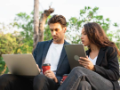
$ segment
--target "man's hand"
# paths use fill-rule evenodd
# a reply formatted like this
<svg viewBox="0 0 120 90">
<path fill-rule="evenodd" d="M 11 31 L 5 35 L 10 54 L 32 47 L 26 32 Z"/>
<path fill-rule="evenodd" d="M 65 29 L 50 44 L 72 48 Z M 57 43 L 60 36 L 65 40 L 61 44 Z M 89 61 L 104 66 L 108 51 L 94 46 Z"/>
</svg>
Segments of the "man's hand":
<svg viewBox="0 0 120 90">
<path fill-rule="evenodd" d="M 84 67 L 90 70 L 93 70 L 94 72 L 94 67 L 93 63 L 89 60 L 88 56 L 84 57 L 80 57 L 79 61 L 78 59 L 79 64 L 80 64 Z"/>
<path fill-rule="evenodd" d="M 50 78 L 51 79 L 53 79 L 57 84 L 58 81 L 53 71 L 49 70 L 45 71 L 44 75 Z"/>
<path fill-rule="evenodd" d="M 40 73 L 41 71 L 41 70 L 38 65 L 37 63 L 36 65 L 38 69 Z"/>
</svg>

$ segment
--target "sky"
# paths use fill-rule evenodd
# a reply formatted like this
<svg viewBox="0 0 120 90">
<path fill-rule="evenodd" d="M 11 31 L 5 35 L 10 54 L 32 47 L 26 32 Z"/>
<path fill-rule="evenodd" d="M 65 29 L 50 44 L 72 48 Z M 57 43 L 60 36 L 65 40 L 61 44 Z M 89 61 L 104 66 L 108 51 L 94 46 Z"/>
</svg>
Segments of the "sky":
<svg viewBox="0 0 120 90">
<path fill-rule="evenodd" d="M 67 21 L 70 17 L 78 17 L 80 12 L 80 9 L 82 9 L 86 6 L 89 6 L 93 8 L 96 6 L 99 7 L 99 10 L 97 14 L 99 15 L 103 15 L 105 19 L 106 18 L 110 18 L 110 19 L 112 23 L 117 22 L 120 26 L 120 0 L 39 0 L 39 11 L 44 11 L 44 10 L 49 8 L 49 6 L 50 6 L 55 9 L 54 13 L 51 15 L 56 14 L 60 14 L 66 17 Z M 30 13 L 34 8 L 34 0 L 0 0 L 0 22 L 7 24 L 13 21 L 14 18 L 16 14 L 22 12 L 26 12 L 27 14 L 31 14 Z"/>
</svg>

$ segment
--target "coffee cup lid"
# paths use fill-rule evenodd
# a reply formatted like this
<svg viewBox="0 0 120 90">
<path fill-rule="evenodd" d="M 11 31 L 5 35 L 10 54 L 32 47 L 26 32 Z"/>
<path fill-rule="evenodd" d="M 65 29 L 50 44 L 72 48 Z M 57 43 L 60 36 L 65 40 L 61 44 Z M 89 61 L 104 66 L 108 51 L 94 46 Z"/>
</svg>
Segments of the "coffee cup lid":
<svg viewBox="0 0 120 90">
<path fill-rule="evenodd" d="M 41 66 L 51 66 L 51 64 L 50 63 L 46 63 Z"/>
</svg>

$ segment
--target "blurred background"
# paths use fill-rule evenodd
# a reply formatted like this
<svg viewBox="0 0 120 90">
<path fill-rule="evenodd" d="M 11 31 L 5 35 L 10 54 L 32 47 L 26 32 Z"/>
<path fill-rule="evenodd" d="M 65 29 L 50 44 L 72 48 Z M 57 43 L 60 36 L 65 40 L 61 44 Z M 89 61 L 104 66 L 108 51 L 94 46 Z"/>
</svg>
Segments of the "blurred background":
<svg viewBox="0 0 120 90">
<path fill-rule="evenodd" d="M 66 17 L 68 27 L 67 28 L 66 36 L 66 40 L 71 43 L 75 43 L 76 44 L 81 43 L 80 37 L 80 33 L 82 28 L 85 23 L 90 22 L 96 22 L 100 24 L 111 41 L 115 42 L 116 46 L 120 49 L 120 10 L 120 4 L 119 6 L 120 1 L 118 0 L 68 0 L 0 0 L 0 75 L 4 74 L 9 72 L 7 67 L 2 57 L 2 54 L 21 54 L 32 53 L 38 41 L 44 41 L 52 39 L 49 28 L 47 24 L 48 21 L 51 16 L 55 14 L 60 14 Z M 119 57 L 119 61 L 120 63 L 120 59 Z"/>
</svg>

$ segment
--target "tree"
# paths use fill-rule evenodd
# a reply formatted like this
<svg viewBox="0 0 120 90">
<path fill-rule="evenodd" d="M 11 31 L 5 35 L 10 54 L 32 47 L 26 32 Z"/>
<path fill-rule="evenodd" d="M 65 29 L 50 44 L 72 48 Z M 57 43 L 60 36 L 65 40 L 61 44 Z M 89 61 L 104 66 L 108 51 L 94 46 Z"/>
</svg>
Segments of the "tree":
<svg viewBox="0 0 120 90">
<path fill-rule="evenodd" d="M 16 27 L 20 30 L 21 28 L 22 30 L 16 33 L 16 34 L 20 33 L 18 34 L 20 35 L 15 35 L 15 32 L 14 35 L 15 36 L 16 36 L 18 42 L 19 46 L 18 48 L 20 49 L 18 50 L 20 54 L 21 53 L 31 53 L 33 48 L 33 13 L 32 11 L 30 15 L 29 15 L 25 13 L 21 12 L 21 13 L 16 14 L 16 16 L 13 23 L 10 24 L 14 26 L 12 27 Z"/>
<path fill-rule="evenodd" d="M 6 66 L 4 60 L 3 62 L 2 54 L 9 54 L 14 53 L 14 51 L 17 46 L 16 39 L 12 34 L 5 34 L 1 33 L 0 36 L 0 74 L 8 72 L 8 70 Z M 4 70 L 4 68 L 5 68 L 5 69 Z"/>
<path fill-rule="evenodd" d="M 16 37 L 18 40 L 19 41 L 25 44 L 21 47 L 22 48 L 18 51 L 21 51 L 23 53 L 27 53 L 28 51 L 28 53 L 32 52 L 33 48 L 33 39 L 34 41 L 33 37 L 34 33 L 33 35 L 34 31 L 34 29 L 33 25 L 34 27 L 33 22 L 33 12 L 32 12 L 29 14 L 27 14 L 22 12 L 17 14 L 16 15 L 16 16 L 14 20 L 14 21 L 15 22 L 10 24 L 14 27 L 16 27 L 20 30 L 21 29 L 23 30 L 19 31 L 20 34 L 18 38 L 18 36 Z M 50 30 L 47 23 L 51 16 L 49 15 L 47 19 L 46 21 L 45 19 L 45 25 L 43 29 L 44 29 L 44 40 L 47 41 L 45 40 L 50 40 L 52 37 L 50 33 Z M 42 13 L 43 12 L 39 12 L 40 16 Z M 27 47 L 25 50 L 24 45 Z M 29 46 L 26 46 L 27 45 Z"/>
<path fill-rule="evenodd" d="M 65 37 L 69 38 L 72 43 L 80 43 L 80 32 L 84 24 L 88 22 L 96 22 L 101 25 L 107 35 L 107 31 L 109 30 L 110 24 L 110 19 L 109 18 L 105 18 L 101 15 L 97 15 L 97 11 L 100 9 L 97 7 L 92 8 L 88 6 L 89 7 L 85 7 L 85 8 L 80 10 L 80 13 L 78 18 L 76 17 L 71 17 L 69 20 L 68 25 L 69 31 L 68 29 L 67 36 Z M 115 23 L 114 26 L 117 26 L 117 23 Z"/>
<path fill-rule="evenodd" d="M 110 32 L 107 34 L 107 35 L 111 41 L 114 41 L 120 52 L 120 30 L 115 30 Z M 120 57 L 119 60 L 120 62 Z"/>
<path fill-rule="evenodd" d="M 111 22 L 109 18 L 105 18 L 101 15 L 97 15 L 97 11 L 100 9 L 97 7 L 92 8 L 88 6 L 89 7 L 85 7 L 85 8 L 80 10 L 80 13 L 78 18 L 76 17 L 71 17 L 68 22 L 68 29 L 69 29 L 66 34 L 66 38 L 70 40 L 72 44 L 73 43 L 81 43 L 80 38 L 81 34 L 80 36 L 80 33 L 82 29 L 84 24 L 88 22 L 95 22 L 101 25 L 107 36 L 108 36 L 110 40 L 115 42 L 116 45 L 119 49 L 120 51 L 120 30 L 116 30 L 115 32 L 115 30 L 109 33 L 108 33 L 110 25 L 111 25 Z M 114 27 L 118 27 L 118 24 L 116 23 L 113 24 Z M 119 60 L 120 62 L 120 57 Z"/>
<path fill-rule="evenodd" d="M 16 47 L 17 43 L 16 45 L 16 38 L 11 34 L 0 34 L 0 56 L 1 58 L 2 54 L 6 54 L 7 52 L 7 54 L 14 53 L 14 51 Z"/>
<path fill-rule="evenodd" d="M 53 16 L 49 15 L 46 21 L 45 27 L 44 30 L 44 41 L 49 40 L 53 39 L 52 38 L 51 32 L 48 24 L 49 19 Z"/>
<path fill-rule="evenodd" d="M 39 29 L 39 0 L 34 0 L 34 39 L 33 48 L 35 48 L 37 43 L 39 42 L 39 38 L 40 34 Z"/>
<path fill-rule="evenodd" d="M 44 29 L 46 22 L 47 19 L 50 14 L 54 12 L 54 9 L 53 8 L 49 8 L 49 9 L 44 11 L 41 15 L 39 22 L 39 30 L 37 31 L 35 31 L 34 36 L 34 40 L 33 51 L 35 49 L 36 45 L 39 41 L 43 41 L 44 39 Z"/>
</svg>

